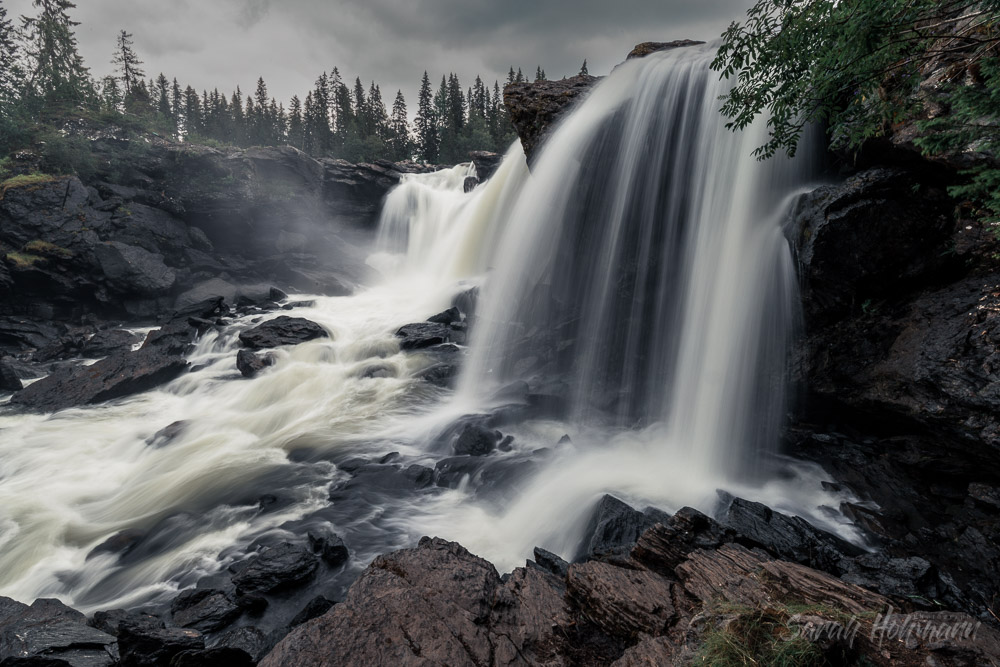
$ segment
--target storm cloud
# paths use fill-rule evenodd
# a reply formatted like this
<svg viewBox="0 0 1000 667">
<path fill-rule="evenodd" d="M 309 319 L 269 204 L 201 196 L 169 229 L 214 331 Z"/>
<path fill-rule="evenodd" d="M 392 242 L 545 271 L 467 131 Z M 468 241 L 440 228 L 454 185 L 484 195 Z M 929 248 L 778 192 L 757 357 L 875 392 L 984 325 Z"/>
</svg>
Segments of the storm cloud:
<svg viewBox="0 0 1000 667">
<path fill-rule="evenodd" d="M 389 102 L 397 89 L 402 89 L 413 112 L 417 86 L 425 69 L 436 82 L 445 73 L 455 71 L 467 87 L 478 73 L 488 82 L 504 81 L 508 67 L 521 68 L 530 76 L 540 65 L 551 79 L 576 74 L 585 58 L 592 74 L 604 74 L 621 61 L 635 43 L 688 38 L 710 40 L 716 38 L 731 21 L 741 19 L 751 0 L 366 0 L 80 0 L 72 15 L 78 22 L 79 49 L 96 77 L 108 74 L 117 31 L 124 29 L 132 33 L 148 77 L 163 73 L 199 90 L 218 88 L 227 94 L 238 85 L 246 92 L 253 90 L 258 76 L 263 76 L 271 94 L 286 104 L 293 94 L 304 96 L 320 73 L 338 67 L 345 80 L 377 81 Z M 10 15 L 33 14 L 31 0 L 6 0 Z"/>
</svg>

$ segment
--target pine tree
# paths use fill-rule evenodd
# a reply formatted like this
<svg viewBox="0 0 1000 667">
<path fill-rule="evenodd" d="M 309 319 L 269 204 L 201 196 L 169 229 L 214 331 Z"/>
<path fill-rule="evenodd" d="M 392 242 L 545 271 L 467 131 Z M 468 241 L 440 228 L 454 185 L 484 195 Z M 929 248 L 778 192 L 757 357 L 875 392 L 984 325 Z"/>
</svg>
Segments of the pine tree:
<svg viewBox="0 0 1000 667">
<path fill-rule="evenodd" d="M 111 62 L 115 67 L 119 75 L 126 98 L 132 95 L 137 85 L 146 75 L 141 68 L 143 63 L 138 57 L 134 49 L 132 35 L 125 30 L 121 30 L 118 35 L 116 51 Z"/>
<path fill-rule="evenodd" d="M 418 113 L 415 119 L 415 126 L 419 157 L 425 162 L 432 163 L 436 162 L 438 153 L 438 140 L 437 117 L 430 81 L 426 70 L 422 79 L 418 100 Z"/>
<path fill-rule="evenodd" d="M 185 136 L 189 138 L 201 134 L 202 128 L 201 104 L 197 92 L 190 86 L 186 86 L 184 93 L 184 122 Z"/>
<path fill-rule="evenodd" d="M 334 68 L 334 73 L 330 83 L 333 96 L 333 106 L 336 117 L 336 131 L 334 144 L 334 149 L 342 151 L 348 142 L 348 136 L 357 121 L 354 116 L 351 95 L 347 85 L 342 81 L 338 69 Z"/>
<path fill-rule="evenodd" d="M 316 81 L 312 97 L 313 106 L 310 119 L 312 124 L 310 131 L 314 138 L 316 146 L 316 152 L 321 155 L 332 151 L 334 138 L 330 120 L 332 105 L 332 91 L 329 76 L 324 72 Z"/>
<path fill-rule="evenodd" d="M 18 60 L 18 51 L 13 24 L 7 17 L 7 9 L 0 4 L 0 117 L 11 115 L 12 110 L 11 106 L 18 97 L 18 91 L 23 77 Z"/>
<path fill-rule="evenodd" d="M 288 116 L 288 143 L 293 146 L 304 151 L 304 137 L 303 114 L 302 104 L 299 97 L 296 95 L 291 98 Z"/>
<path fill-rule="evenodd" d="M 156 88 L 158 100 L 157 107 L 158 114 L 165 120 L 170 120 L 172 116 L 171 106 L 169 97 L 171 88 L 169 80 L 161 72 L 156 81 Z"/>
<path fill-rule="evenodd" d="M 306 97 L 303 109 L 303 126 L 302 149 L 306 152 L 316 156 L 319 152 L 316 145 L 315 130 L 317 123 L 316 117 L 317 115 L 313 92 L 309 92 Z"/>
<path fill-rule="evenodd" d="M 370 86 L 367 105 L 368 109 L 369 127 L 369 135 L 378 137 L 384 140 L 388 140 L 390 135 L 389 128 L 389 119 L 385 105 L 382 98 L 380 88 L 373 81 Z"/>
<path fill-rule="evenodd" d="M 520 68 L 518 68 L 516 76 L 515 82 L 518 83 L 526 82 L 526 79 L 523 74 Z"/>
<path fill-rule="evenodd" d="M 465 113 L 466 101 L 457 75 L 453 73 L 449 77 L 447 97 L 449 127 L 456 134 L 462 131 L 465 124 Z"/>
<path fill-rule="evenodd" d="M 394 101 L 390 123 L 392 158 L 397 161 L 410 159 L 411 142 L 406 103 L 402 91 L 398 90 Z"/>
<path fill-rule="evenodd" d="M 363 85 L 357 76 L 354 87 L 354 105 L 353 110 L 359 131 L 362 138 L 367 137 L 370 133 L 370 119 L 368 111 L 368 105 Z"/>
<path fill-rule="evenodd" d="M 517 82 L 517 78 L 514 71 L 513 67 L 511 67 L 509 71 L 507 80 L 507 84 L 511 84 Z"/>
<path fill-rule="evenodd" d="M 580 70 L 579 75 L 589 75 L 589 73 L 587 65 L 587 61 L 585 58 L 582 65 Z"/>
<path fill-rule="evenodd" d="M 229 106 L 229 113 L 231 121 L 231 130 L 228 139 L 237 145 L 245 145 L 247 140 L 246 123 L 243 107 L 243 99 L 241 90 L 238 85 L 231 98 Z"/>
<path fill-rule="evenodd" d="M 184 107 L 183 92 L 177 79 L 174 77 L 171 87 L 171 115 L 174 126 L 178 134 L 182 125 L 184 112 Z"/>
<path fill-rule="evenodd" d="M 88 70 L 78 52 L 74 28 L 79 24 L 69 18 L 68 12 L 77 6 L 69 0 L 34 0 L 33 5 L 40 10 L 37 17 L 22 17 L 22 34 L 26 45 L 25 54 L 28 59 L 28 89 L 31 94 L 41 99 L 49 108 L 63 104 L 80 104 L 93 93 Z"/>
<path fill-rule="evenodd" d="M 117 77 L 107 75 L 101 81 L 101 110 L 110 114 L 116 114 L 121 113 L 123 98 Z"/>
<path fill-rule="evenodd" d="M 538 65 L 536 69 L 535 82 L 546 80 L 546 76 L 544 70 Z"/>
</svg>

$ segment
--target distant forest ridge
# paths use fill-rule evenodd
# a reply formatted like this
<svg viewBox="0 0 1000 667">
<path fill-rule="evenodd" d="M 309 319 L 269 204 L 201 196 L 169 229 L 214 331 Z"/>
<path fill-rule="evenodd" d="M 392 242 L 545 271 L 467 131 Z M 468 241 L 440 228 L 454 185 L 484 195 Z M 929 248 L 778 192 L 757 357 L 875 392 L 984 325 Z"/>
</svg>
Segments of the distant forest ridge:
<svg viewBox="0 0 1000 667">
<path fill-rule="evenodd" d="M 34 0 L 37 16 L 22 16 L 17 26 L 0 0 L 0 156 L 39 144 L 62 144 L 57 128 L 67 120 L 81 117 L 103 124 L 117 124 L 131 130 L 151 132 L 194 143 L 242 146 L 291 145 L 317 157 L 335 157 L 357 162 L 385 159 L 454 164 L 466 160 L 471 150 L 503 151 L 516 137 L 503 103 L 499 81 L 489 86 L 478 76 L 466 90 L 455 73 L 444 75 L 436 87 L 426 71 L 422 77 L 415 121 L 411 124 L 403 92 L 396 93 L 389 111 L 378 83 L 364 84 L 359 76 L 350 87 L 337 68 L 321 74 L 304 99 L 294 95 L 286 107 L 269 94 L 266 82 L 259 77 L 255 91 L 246 94 L 238 87 L 228 96 L 217 89 L 199 91 L 163 74 L 148 78 L 131 33 L 121 29 L 113 49 L 114 73 L 96 80 L 78 52 L 75 29 L 79 24 L 69 16 L 76 5 L 69 0 Z M 64 156 L 83 149 L 78 146 L 48 147 L 60 154 L 50 161 L 63 170 L 71 170 L 73 160 Z M 509 69 L 507 83 L 527 80 L 520 70 Z M 545 79 L 544 69 L 536 68 L 535 80 Z"/>
</svg>

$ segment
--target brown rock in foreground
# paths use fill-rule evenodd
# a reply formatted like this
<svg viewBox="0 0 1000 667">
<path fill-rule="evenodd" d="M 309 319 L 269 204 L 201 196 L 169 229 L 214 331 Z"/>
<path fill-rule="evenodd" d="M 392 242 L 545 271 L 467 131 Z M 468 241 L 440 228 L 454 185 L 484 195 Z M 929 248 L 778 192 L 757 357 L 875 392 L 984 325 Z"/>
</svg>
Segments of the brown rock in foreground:
<svg viewBox="0 0 1000 667">
<path fill-rule="evenodd" d="M 702 659 L 703 642 L 710 634 L 730 632 L 748 619 L 766 615 L 781 625 L 771 639 L 776 646 L 847 618 L 859 619 L 855 637 L 815 637 L 813 649 L 829 660 L 866 660 L 873 665 L 982 665 L 1000 662 L 1000 634 L 970 616 L 946 612 L 909 614 L 892 610 L 888 599 L 814 569 L 774 558 L 769 553 L 728 541 L 733 535 L 705 516 L 687 508 L 644 534 L 629 560 L 574 564 L 565 577 L 558 577 L 531 562 L 502 579 L 492 565 L 455 543 L 424 537 L 418 547 L 377 558 L 352 587 L 343 603 L 293 631 L 260 663 L 263 667 L 357 665 L 425 666 L 438 665 L 489 667 L 504 665 L 675 665 Z M 952 637 L 927 638 L 920 628 L 959 629 Z M 900 627 L 912 628 L 904 642 L 898 637 Z"/>
</svg>

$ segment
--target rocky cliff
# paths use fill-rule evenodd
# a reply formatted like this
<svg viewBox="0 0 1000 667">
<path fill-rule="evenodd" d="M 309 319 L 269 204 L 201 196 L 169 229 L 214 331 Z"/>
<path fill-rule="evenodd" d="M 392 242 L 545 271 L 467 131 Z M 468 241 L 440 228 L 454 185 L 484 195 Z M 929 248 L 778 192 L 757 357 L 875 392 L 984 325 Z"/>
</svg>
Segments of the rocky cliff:
<svg viewBox="0 0 1000 667">
<path fill-rule="evenodd" d="M 291 147 L 227 150 L 168 142 L 153 137 L 126 139 L 104 132 L 88 137 L 100 168 L 86 183 L 75 177 L 22 177 L 7 182 L 0 194 L 0 354 L 23 354 L 43 347 L 73 330 L 110 321 L 151 321 L 209 297 L 264 299 L 270 286 L 311 293 L 344 294 L 365 277 L 368 270 L 355 246 L 366 241 L 385 195 L 404 174 L 433 168 L 409 163 L 350 164 L 341 160 L 316 160 Z"/>
</svg>

